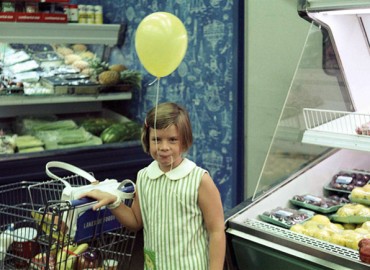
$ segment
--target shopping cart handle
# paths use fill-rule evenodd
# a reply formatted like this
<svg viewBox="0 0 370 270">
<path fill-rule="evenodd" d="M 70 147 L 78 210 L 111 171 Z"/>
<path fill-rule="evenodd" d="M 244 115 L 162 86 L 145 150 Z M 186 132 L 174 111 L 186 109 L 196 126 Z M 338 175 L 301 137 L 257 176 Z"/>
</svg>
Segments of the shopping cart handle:
<svg viewBox="0 0 370 270">
<path fill-rule="evenodd" d="M 93 199 L 88 197 L 84 197 L 79 199 L 74 200 L 70 200 L 69 202 L 71 205 L 72 206 L 77 207 L 75 206 L 80 206 L 82 205 L 91 203 L 97 201 Z M 121 191 L 127 193 L 131 193 L 135 191 L 135 187 L 131 185 L 130 186 L 126 186 L 121 189 Z"/>
</svg>

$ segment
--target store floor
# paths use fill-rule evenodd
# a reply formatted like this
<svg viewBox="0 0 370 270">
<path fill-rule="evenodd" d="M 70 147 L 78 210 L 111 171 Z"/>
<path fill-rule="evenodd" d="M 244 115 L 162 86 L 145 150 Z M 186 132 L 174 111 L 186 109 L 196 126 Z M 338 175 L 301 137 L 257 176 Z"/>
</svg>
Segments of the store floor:
<svg viewBox="0 0 370 270">
<path fill-rule="evenodd" d="M 133 253 L 129 270 L 142 270 L 144 269 L 144 265 L 143 246 L 143 232 L 142 230 L 137 233 L 133 250 Z M 231 262 L 225 262 L 224 270 L 229 270 L 234 268 L 231 268 Z M 121 269 L 124 270 L 128 270 L 126 269 Z"/>
<path fill-rule="evenodd" d="M 143 246 L 143 231 L 141 230 L 137 233 L 136 237 L 132 254 L 131 262 L 129 270 L 140 270 L 144 269 L 144 265 Z M 126 270 L 128 269 L 123 269 Z"/>
</svg>

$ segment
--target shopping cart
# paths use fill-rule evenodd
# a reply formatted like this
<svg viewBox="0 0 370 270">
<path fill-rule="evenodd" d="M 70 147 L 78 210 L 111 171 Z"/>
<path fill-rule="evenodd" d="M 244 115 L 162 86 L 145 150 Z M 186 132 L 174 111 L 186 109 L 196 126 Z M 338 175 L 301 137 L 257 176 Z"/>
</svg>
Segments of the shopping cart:
<svg viewBox="0 0 370 270">
<path fill-rule="evenodd" d="M 48 270 L 87 269 L 107 270 L 118 269 L 129 269 L 136 233 L 129 230 L 121 225 L 106 207 L 98 211 L 86 210 L 94 213 L 89 216 L 90 220 L 73 224 L 76 219 L 70 217 L 79 213 L 80 207 L 90 208 L 94 202 L 84 199 L 71 202 L 60 200 L 64 185 L 61 181 L 55 180 L 40 182 L 21 182 L 0 186 L 0 269 L 37 269 Z M 77 175 L 64 178 L 73 186 L 88 185 L 87 180 Z M 72 226 L 78 226 L 75 234 L 70 233 Z M 125 204 L 130 204 L 132 200 L 126 200 Z"/>
</svg>

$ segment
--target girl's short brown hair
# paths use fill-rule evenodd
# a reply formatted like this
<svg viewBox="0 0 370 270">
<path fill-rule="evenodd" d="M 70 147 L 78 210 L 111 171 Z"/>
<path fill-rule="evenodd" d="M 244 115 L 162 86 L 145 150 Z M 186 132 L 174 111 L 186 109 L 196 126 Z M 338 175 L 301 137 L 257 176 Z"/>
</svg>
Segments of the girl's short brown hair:
<svg viewBox="0 0 370 270">
<path fill-rule="evenodd" d="M 143 149 L 146 153 L 150 153 L 150 128 L 157 129 L 165 129 L 171 125 L 175 125 L 178 129 L 180 140 L 182 147 L 182 152 L 186 152 L 191 146 L 193 142 L 192 129 L 189 116 L 187 111 L 182 107 L 175 103 L 168 102 L 159 104 L 148 112 L 142 128 L 141 141 Z"/>
</svg>

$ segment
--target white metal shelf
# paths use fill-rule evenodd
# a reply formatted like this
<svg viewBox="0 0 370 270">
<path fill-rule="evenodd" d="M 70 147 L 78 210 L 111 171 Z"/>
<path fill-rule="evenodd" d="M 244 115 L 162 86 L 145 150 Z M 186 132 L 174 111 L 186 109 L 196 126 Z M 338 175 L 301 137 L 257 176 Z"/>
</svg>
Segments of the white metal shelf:
<svg viewBox="0 0 370 270">
<path fill-rule="evenodd" d="M 94 95 L 44 95 L 46 96 L 39 95 L 31 96 L 33 95 L 25 96 L 16 96 L 18 95 L 10 96 L 0 96 L 0 106 L 13 106 L 26 105 L 45 104 L 68 103 L 93 102 L 101 101 L 122 100 L 128 100 L 132 98 L 132 92 L 123 92 L 121 93 L 114 93 Z"/>
<path fill-rule="evenodd" d="M 31 23 L 9 22 L 0 22 L 0 42 L 9 43 L 36 44 L 34 43 L 43 44 L 69 44 L 73 43 L 94 44 L 100 44 L 112 46 L 116 45 L 119 39 L 120 27 L 122 26 L 115 24 L 101 24 L 57 23 Z"/>
<path fill-rule="evenodd" d="M 305 108 L 303 111 L 304 118 L 306 126 L 306 130 L 303 135 L 302 142 L 312 144 L 330 147 L 366 151 L 370 151 L 370 134 L 357 134 L 356 129 L 369 122 L 370 122 L 370 114 L 354 112 L 332 111 L 328 110 L 310 109 Z"/>
</svg>

